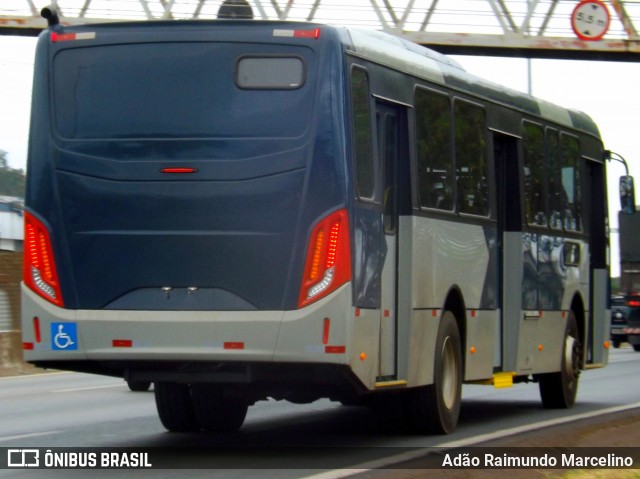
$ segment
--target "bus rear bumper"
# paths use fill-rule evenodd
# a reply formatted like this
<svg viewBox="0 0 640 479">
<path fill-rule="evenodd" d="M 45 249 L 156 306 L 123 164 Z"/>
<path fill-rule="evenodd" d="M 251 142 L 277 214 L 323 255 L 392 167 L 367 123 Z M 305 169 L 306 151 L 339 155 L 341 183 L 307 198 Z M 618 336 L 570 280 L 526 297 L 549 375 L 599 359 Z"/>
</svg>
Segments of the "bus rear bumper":
<svg viewBox="0 0 640 479">
<path fill-rule="evenodd" d="M 65 364 L 64 369 L 79 370 L 72 367 L 74 362 L 135 361 L 161 364 L 167 362 L 235 362 L 270 363 L 274 362 L 348 364 L 348 344 L 347 318 L 351 313 L 351 287 L 347 284 L 330 296 L 304 309 L 290 311 L 148 311 L 90 310 L 71 310 L 59 308 L 42 299 L 22 284 L 22 317 L 23 349 L 25 360 L 32 363 Z"/>
</svg>

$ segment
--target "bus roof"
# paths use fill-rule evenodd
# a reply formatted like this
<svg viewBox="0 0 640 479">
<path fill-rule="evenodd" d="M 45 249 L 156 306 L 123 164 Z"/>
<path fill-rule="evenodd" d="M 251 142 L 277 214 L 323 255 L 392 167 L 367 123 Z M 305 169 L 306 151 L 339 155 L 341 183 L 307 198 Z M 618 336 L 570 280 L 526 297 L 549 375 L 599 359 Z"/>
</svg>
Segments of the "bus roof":
<svg viewBox="0 0 640 479">
<path fill-rule="evenodd" d="M 503 104 L 530 114 L 564 126 L 577 129 L 599 138 L 599 131 L 592 119 L 583 112 L 562 107 L 555 104 L 490 81 L 466 72 L 458 62 L 444 55 L 425 47 L 383 32 L 350 28 L 346 28 L 351 42 L 345 41 L 346 48 L 356 55 L 430 81 L 475 94 L 494 102 Z"/>
<path fill-rule="evenodd" d="M 270 39 L 275 42 L 291 40 L 272 33 L 277 31 L 302 29 L 307 30 L 318 28 L 333 30 L 341 40 L 346 51 L 363 58 L 429 81 L 478 96 L 492 102 L 504 105 L 557 124 L 582 131 L 599 139 L 600 135 L 597 126 L 587 114 L 573 109 L 568 109 L 490 81 L 466 72 L 458 62 L 433 50 L 393 35 L 378 31 L 316 23 L 261 20 L 190 20 L 182 21 L 168 20 L 170 21 L 104 23 L 79 26 L 64 27 L 58 32 L 119 30 L 124 35 L 143 29 L 156 30 L 169 28 L 178 31 L 189 31 L 200 30 L 211 33 L 211 26 L 218 25 L 224 27 L 228 33 L 225 38 L 237 37 L 241 29 L 253 27 L 252 40 L 263 38 L 265 33 L 271 31 Z"/>
</svg>

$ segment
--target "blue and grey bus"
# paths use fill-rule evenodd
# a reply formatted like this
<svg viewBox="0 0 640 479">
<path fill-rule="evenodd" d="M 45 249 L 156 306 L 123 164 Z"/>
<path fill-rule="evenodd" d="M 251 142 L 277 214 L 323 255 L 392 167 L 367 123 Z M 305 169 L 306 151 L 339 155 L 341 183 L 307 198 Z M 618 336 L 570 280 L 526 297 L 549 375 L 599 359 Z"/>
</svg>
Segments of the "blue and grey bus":
<svg viewBox="0 0 640 479">
<path fill-rule="evenodd" d="M 392 396 L 412 427 L 423 433 L 451 433 L 458 423 L 462 384 L 479 383 L 501 387 L 536 381 L 544 407 L 571 407 L 582 370 L 607 364 L 608 248 L 604 150 L 596 125 L 589 117 L 469 75 L 453 60 L 421 46 L 383 33 L 317 24 L 242 20 L 220 20 L 52 26 L 40 35 L 36 54 L 29 147 L 22 319 L 24 356 L 36 366 L 122 377 L 131 382 L 152 382 L 160 420 L 171 431 L 234 431 L 242 426 L 249 406 L 268 398 L 302 403 L 328 398 L 348 404 L 375 404 Z"/>
</svg>

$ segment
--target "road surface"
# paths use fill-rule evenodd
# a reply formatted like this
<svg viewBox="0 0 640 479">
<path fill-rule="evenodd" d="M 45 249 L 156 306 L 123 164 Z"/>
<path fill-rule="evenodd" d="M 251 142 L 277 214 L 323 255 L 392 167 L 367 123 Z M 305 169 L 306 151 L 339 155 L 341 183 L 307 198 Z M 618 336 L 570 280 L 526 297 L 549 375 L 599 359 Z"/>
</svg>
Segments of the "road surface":
<svg viewBox="0 0 640 479">
<path fill-rule="evenodd" d="M 412 455 L 424 448 L 458 446 L 463 447 L 577 418 L 585 418 L 640 407 L 640 354 L 626 347 L 611 352 L 609 365 L 605 368 L 586 371 L 581 376 L 577 404 L 570 410 L 546 410 L 541 407 L 537 384 L 518 384 L 508 389 L 498 389 L 488 386 L 464 386 L 461 416 L 457 432 L 448 436 L 420 436 L 407 433 L 393 417 L 383 419 L 367 408 L 349 407 L 323 400 L 306 405 L 295 405 L 282 401 L 261 402 L 250 408 L 245 424 L 238 434 L 217 435 L 168 433 L 164 430 L 157 416 L 153 392 L 133 393 L 120 379 L 75 373 L 53 373 L 0 379 L 0 447 L 13 448 L 44 447 L 148 448 L 203 447 L 226 452 L 215 458 L 214 470 L 191 470 L 187 477 L 240 478 L 269 477 L 298 478 L 316 475 L 324 470 L 347 468 L 390 456 Z M 91 477 L 176 477 L 176 470 L 148 471 L 91 470 Z M 86 477 L 87 470 L 40 470 L 28 472 L 35 477 Z M 24 470 L 0 470 L 0 477 L 23 477 Z"/>
</svg>

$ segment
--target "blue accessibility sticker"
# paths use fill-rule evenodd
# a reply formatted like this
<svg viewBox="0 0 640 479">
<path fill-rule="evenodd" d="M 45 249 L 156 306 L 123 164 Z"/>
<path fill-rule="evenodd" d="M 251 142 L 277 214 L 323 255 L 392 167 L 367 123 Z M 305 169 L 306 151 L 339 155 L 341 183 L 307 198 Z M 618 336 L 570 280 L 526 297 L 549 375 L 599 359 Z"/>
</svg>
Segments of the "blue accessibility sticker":
<svg viewBox="0 0 640 479">
<path fill-rule="evenodd" d="M 68 351 L 73 350 L 77 350 L 78 348 L 77 323 L 70 323 L 66 322 L 64 323 L 51 323 L 51 345 L 53 350 L 63 350 Z"/>
</svg>

